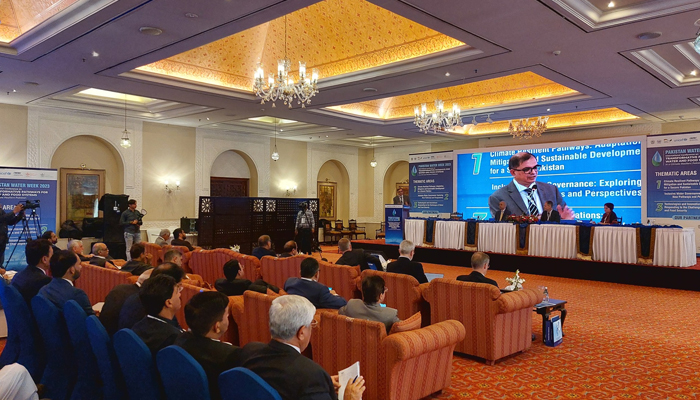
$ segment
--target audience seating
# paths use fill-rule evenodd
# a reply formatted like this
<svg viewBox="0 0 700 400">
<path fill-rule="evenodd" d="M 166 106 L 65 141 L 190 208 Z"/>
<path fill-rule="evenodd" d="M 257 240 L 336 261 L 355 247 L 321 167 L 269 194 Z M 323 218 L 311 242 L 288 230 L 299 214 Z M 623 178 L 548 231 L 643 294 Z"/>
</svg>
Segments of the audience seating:
<svg viewBox="0 0 700 400">
<path fill-rule="evenodd" d="M 222 396 L 222 400 L 282 400 L 278 392 L 252 371 L 239 367 L 223 372 L 219 377 L 218 381 Z"/>
<path fill-rule="evenodd" d="M 313 359 L 332 375 L 358 361 L 360 362 L 361 372 L 365 379 L 366 390 L 363 397 L 367 399 L 408 400 L 417 400 L 448 387 L 451 381 L 452 353 L 456 344 L 464 339 L 465 329 L 460 322 L 451 320 L 415 330 L 387 335 L 385 325 L 379 322 L 352 318 L 330 313 L 321 313 L 319 324 L 312 335 Z"/>
<path fill-rule="evenodd" d="M 205 250 L 192 252 L 189 256 L 188 264 L 193 273 L 201 275 L 204 281 L 213 286 L 217 278 L 224 278 L 223 269 L 223 265 L 228 261 L 232 259 L 237 259 L 241 267 L 244 271 L 246 278 L 252 281 L 259 279 L 260 275 L 260 261 L 255 257 L 239 253 L 229 249 L 221 248 L 210 250 Z"/>
<path fill-rule="evenodd" d="M 16 288 L 5 283 L 4 279 L 0 279 L 0 302 L 4 308 L 8 331 L 7 339 L 2 354 L 4 363 L 10 364 L 16 362 L 24 366 L 29 372 L 35 382 L 40 382 L 45 366 L 45 358 L 38 329 L 27 304 Z"/>
<path fill-rule="evenodd" d="M 210 400 L 210 395 L 208 381 L 207 377 L 203 369 L 197 361 L 183 349 L 175 345 L 171 345 L 159 351 L 156 357 L 156 362 L 166 396 L 167 400 L 178 400 L 182 399 L 193 400 Z"/>
<path fill-rule="evenodd" d="M 99 378 L 97 363 L 88 338 L 86 323 L 87 314 L 77 302 L 73 300 L 70 300 L 63 305 L 63 313 L 73 351 L 73 357 L 77 365 L 77 379 L 70 398 L 75 400 L 88 399 L 96 399 L 100 398 L 100 389 L 98 384 Z"/>
<path fill-rule="evenodd" d="M 92 315 L 87 317 L 86 322 L 86 328 L 92 351 L 96 359 L 98 368 L 102 382 L 102 400 L 122 400 L 126 398 L 126 393 L 124 381 L 110 337 L 102 324 L 96 316 Z"/>
<path fill-rule="evenodd" d="M 161 257 L 160 253 L 162 249 L 161 246 L 154 243 L 146 242 L 141 241 L 141 244 L 143 244 L 145 248 L 145 253 L 151 255 L 150 265 L 157 267 L 161 262 Z"/>
<path fill-rule="evenodd" d="M 335 237 L 340 238 L 340 232 L 333 229 L 330 222 L 329 221 L 325 221 L 323 227 L 324 231 L 323 232 L 323 236 L 324 243 L 333 243 L 333 241 Z M 330 236 L 331 240 L 330 242 L 326 242 L 326 236 Z"/>
<path fill-rule="evenodd" d="M 260 271 L 263 280 L 269 284 L 271 284 L 280 288 L 284 288 L 286 280 L 291 277 L 300 277 L 300 266 L 302 261 L 308 257 L 304 255 L 297 255 L 292 257 L 280 258 L 269 256 L 264 256 L 260 261 Z"/>
<path fill-rule="evenodd" d="M 425 292 L 426 298 L 431 304 L 432 324 L 451 319 L 461 321 L 466 329 L 466 337 L 456 347 L 456 351 L 485 359 L 491 365 L 498 359 L 531 348 L 532 318 L 533 306 L 542 300 L 542 294 L 534 289 L 525 289 L 514 292 L 502 294 L 498 288 L 490 284 L 465 282 L 441 278 L 431 281 L 430 286 Z"/>
<path fill-rule="evenodd" d="M 7 316 L 8 330 L 8 335 L 4 347 L 0 356 L 0 368 L 15 363 L 19 356 L 21 336 L 19 334 L 17 327 L 11 325 L 10 321 L 10 316 Z M 5 300 L 5 293 L 4 293 L 6 286 L 8 286 L 4 279 L 0 279 L 0 304 L 5 304 L 5 308 L 9 307 Z"/>
<path fill-rule="evenodd" d="M 358 226 L 356 220 L 353 219 L 349 220 L 349 225 L 348 229 L 357 240 L 359 235 L 362 235 L 364 239 L 365 237 L 366 239 L 366 234 L 365 229 L 366 228 Z"/>
<path fill-rule="evenodd" d="M 141 400 L 160 399 L 161 395 L 159 385 L 160 378 L 159 378 L 151 352 L 139 337 L 131 329 L 123 329 L 115 333 L 113 340 L 114 347 L 125 382 L 128 395 L 131 400 Z"/>
<path fill-rule="evenodd" d="M 336 230 L 340 230 L 341 238 L 345 236 L 347 236 L 350 240 L 353 233 L 350 229 L 349 227 L 345 227 L 342 220 L 336 220 L 335 229 Z"/>
<path fill-rule="evenodd" d="M 320 260 L 319 262 L 320 268 L 320 276 L 319 281 L 336 291 L 336 293 L 347 300 L 355 298 L 361 298 L 361 283 L 359 266 L 354 266 L 338 265 Z"/>
<path fill-rule="evenodd" d="M 418 312 L 421 312 L 422 318 L 422 326 L 426 326 L 430 324 L 430 304 L 423 297 L 423 291 L 429 287 L 430 283 L 421 284 L 412 276 L 404 274 L 390 273 L 381 271 L 369 270 L 362 271 L 360 282 L 357 289 L 361 289 L 361 280 L 370 275 L 379 275 L 384 279 L 387 290 L 385 297 L 385 302 L 388 307 L 396 308 L 398 311 L 398 317 L 403 320 Z"/>
<path fill-rule="evenodd" d="M 89 264 L 89 262 L 82 262 L 81 277 L 75 281 L 75 287 L 79 288 L 85 291 L 91 303 L 93 304 L 104 301 L 107 295 L 115 285 L 126 284 L 130 283 L 129 279 L 132 275 L 131 273 L 108 269 Z"/>
<path fill-rule="evenodd" d="M 33 314 L 43 341 L 47 362 L 41 381 L 46 387 L 45 397 L 55 400 L 69 400 L 73 382 L 76 377 L 76 368 L 65 322 L 58 308 L 41 295 L 36 295 L 31 302 Z"/>
<path fill-rule="evenodd" d="M 185 330 L 189 328 L 186 322 L 184 312 L 184 307 L 194 295 L 200 292 L 209 291 L 210 289 L 198 287 L 185 282 L 182 283 L 181 302 L 182 306 L 176 315 L 179 325 Z M 238 344 L 238 327 L 235 321 L 229 312 L 229 327 L 225 335 L 220 339 L 233 344 Z M 229 311 L 233 307 L 232 303 L 238 301 L 242 302 L 242 296 L 229 296 Z"/>
<path fill-rule="evenodd" d="M 385 238 L 385 222 L 380 222 L 380 229 L 376 230 L 375 237 L 377 239 Z"/>
</svg>

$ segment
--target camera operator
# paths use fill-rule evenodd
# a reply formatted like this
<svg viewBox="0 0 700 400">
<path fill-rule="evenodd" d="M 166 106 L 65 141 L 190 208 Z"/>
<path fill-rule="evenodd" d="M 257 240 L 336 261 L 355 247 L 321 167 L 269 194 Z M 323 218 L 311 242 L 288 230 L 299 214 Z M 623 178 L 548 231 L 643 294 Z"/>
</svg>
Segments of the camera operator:
<svg viewBox="0 0 700 400">
<path fill-rule="evenodd" d="M 130 250 L 133 243 L 140 243 L 141 239 L 140 228 L 142 224 L 142 214 L 136 210 L 137 206 L 137 201 L 131 198 L 128 202 L 128 209 L 123 212 L 120 219 L 120 224 L 124 229 L 124 236 L 126 244 L 126 251 L 127 261 L 131 261 Z"/>
<path fill-rule="evenodd" d="M 24 206 L 20 203 L 15 206 L 11 213 L 6 213 L 0 206 L 0 267 L 4 266 L 4 259 L 6 246 L 9 240 L 8 235 L 8 225 L 14 225 L 22 220 L 23 216 Z"/>
<path fill-rule="evenodd" d="M 305 254 L 311 254 L 312 248 L 312 235 L 315 231 L 315 223 L 313 213 L 308 208 L 307 202 L 303 202 L 299 204 L 300 210 L 297 215 L 295 227 L 295 235 L 297 235 L 297 241 L 300 252 L 301 251 Z"/>
</svg>

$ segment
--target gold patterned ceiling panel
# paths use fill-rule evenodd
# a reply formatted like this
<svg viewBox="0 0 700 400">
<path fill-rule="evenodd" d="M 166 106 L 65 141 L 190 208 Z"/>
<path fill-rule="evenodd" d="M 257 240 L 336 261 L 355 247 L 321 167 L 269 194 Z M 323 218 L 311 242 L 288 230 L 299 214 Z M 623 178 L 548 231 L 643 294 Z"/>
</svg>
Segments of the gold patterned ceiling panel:
<svg viewBox="0 0 700 400">
<path fill-rule="evenodd" d="M 354 115 L 386 120 L 405 118 L 414 116 L 414 108 L 422 103 L 427 103 L 427 112 L 433 112 L 435 99 L 443 100 L 445 109 L 451 109 L 453 103 L 457 103 L 462 111 L 512 104 L 522 104 L 535 100 L 563 98 L 581 94 L 578 91 L 571 89 L 531 72 L 524 72 L 517 74 L 450 87 L 387 98 L 330 107 L 328 109 Z"/>
<path fill-rule="evenodd" d="M 76 0 L 4 0 L 0 2 L 0 42 L 8 43 L 25 33 L 34 27 L 64 10 L 78 1 Z"/>
<path fill-rule="evenodd" d="M 468 45 L 363 0 L 326 0 L 253 28 L 172 57 L 136 69 L 140 71 L 248 91 L 252 90 L 253 75 L 260 62 L 266 74 L 276 72 L 278 60 L 286 56 L 292 63 L 292 75 L 297 79 L 298 61 L 306 61 L 307 69 L 318 68 L 320 79 L 386 65 L 460 47 L 470 49 Z"/>
</svg>

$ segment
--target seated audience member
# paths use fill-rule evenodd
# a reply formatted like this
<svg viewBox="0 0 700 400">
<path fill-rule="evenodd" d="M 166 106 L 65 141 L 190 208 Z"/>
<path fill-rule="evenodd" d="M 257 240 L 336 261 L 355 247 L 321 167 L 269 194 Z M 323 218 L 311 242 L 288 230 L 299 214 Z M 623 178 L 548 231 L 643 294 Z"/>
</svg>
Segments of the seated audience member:
<svg viewBox="0 0 700 400">
<path fill-rule="evenodd" d="M 121 284 L 114 287 L 107 295 L 100 313 L 99 318 L 106 330 L 111 337 L 118 330 L 120 313 L 127 299 L 132 295 L 138 296 L 139 289 L 145 281 L 150 278 L 153 268 L 151 268 L 142 273 L 135 284 Z"/>
<path fill-rule="evenodd" d="M 31 300 L 39 291 L 44 286 L 51 282 L 51 277 L 48 276 L 48 271 L 50 267 L 50 261 L 53 254 L 53 249 L 49 241 L 44 239 L 38 239 L 27 243 L 25 249 L 26 260 L 28 265 L 25 269 L 15 274 L 11 282 L 29 305 Z"/>
<path fill-rule="evenodd" d="M 379 271 L 383 271 L 382 265 L 379 259 L 364 251 L 364 249 L 352 249 L 351 241 L 347 238 L 343 238 L 338 241 L 338 246 L 339 252 L 343 254 L 334 264 L 340 265 L 355 266 L 359 265 L 361 272 L 369 268 L 368 263 L 374 264 Z"/>
<path fill-rule="evenodd" d="M 313 399 L 318 400 L 334 400 L 338 397 L 333 386 L 337 385 L 337 376 L 332 377 L 319 365 L 312 360 L 300 354 L 308 346 L 312 332 L 311 326 L 315 312 L 313 305 L 306 299 L 300 296 L 288 295 L 274 299 L 269 311 L 269 323 L 272 340 L 267 344 L 256 342 L 249 343 L 242 349 L 241 366 L 254 372 L 276 390 L 283 400 Z M 364 379 L 359 377 L 346 388 L 344 400 L 353 399 L 360 399 L 364 389 Z"/>
<path fill-rule="evenodd" d="M 339 315 L 345 315 L 349 317 L 381 322 L 385 325 L 388 334 L 393 324 L 400 321 L 397 315 L 398 310 L 392 308 L 380 306 L 384 301 L 386 290 L 385 282 L 383 278 L 376 275 L 365 277 L 362 281 L 362 289 L 363 299 L 351 299 L 346 306 L 340 308 Z"/>
<path fill-rule="evenodd" d="M 415 246 L 410 240 L 403 240 L 399 246 L 399 257 L 396 261 L 392 262 L 387 265 L 387 272 L 403 274 L 414 276 L 420 284 L 429 282 L 428 281 L 421 263 L 413 262 L 412 259 L 415 253 Z"/>
<path fill-rule="evenodd" d="M 92 250 L 93 256 L 90 260 L 90 264 L 105 268 L 114 269 L 119 269 L 110 261 L 114 259 L 109 255 L 109 250 L 105 244 L 99 242 L 94 244 Z"/>
<path fill-rule="evenodd" d="M 267 293 L 268 288 L 272 290 L 276 293 L 279 293 L 279 288 L 273 285 L 268 284 L 262 279 L 252 282 L 245 278 L 244 271 L 237 260 L 233 259 L 226 262 L 223 267 L 223 271 L 226 278 L 217 279 L 215 282 L 215 289 L 218 291 L 223 293 L 228 296 L 235 296 L 242 295 L 247 290 L 251 290 L 262 293 Z"/>
<path fill-rule="evenodd" d="M 271 248 L 271 240 L 270 236 L 266 235 L 261 235 L 258 240 L 258 246 L 252 250 L 252 255 L 260 259 L 264 256 L 271 256 L 276 257 L 276 253 Z"/>
<path fill-rule="evenodd" d="M 498 287 L 498 283 L 494 280 L 490 279 L 485 276 L 490 266 L 490 257 L 486 254 L 482 252 L 474 252 L 471 258 L 471 266 L 473 270 L 469 275 L 459 275 L 456 279 L 460 281 L 482 283 L 490 284 Z"/>
<path fill-rule="evenodd" d="M 169 243 L 171 236 L 171 232 L 167 229 L 162 229 L 159 234 L 158 238 L 155 240 L 155 244 L 160 246 L 163 247 L 164 245 L 171 244 Z"/>
<path fill-rule="evenodd" d="M 547 222 L 560 222 L 561 218 L 559 212 L 553 209 L 553 202 L 549 200 L 543 204 L 544 211 L 540 216 L 540 221 Z"/>
<path fill-rule="evenodd" d="M 138 294 L 131 294 L 125 301 L 119 314 L 119 320 L 118 329 L 131 328 L 138 322 L 146 316 L 147 312 L 144 306 L 141 302 L 140 298 Z M 167 275 L 175 279 L 176 283 L 180 283 L 185 276 L 184 270 L 178 265 L 171 263 L 163 263 L 154 269 L 151 274 L 151 278 L 155 277 L 161 274 Z M 175 318 L 172 322 L 179 327 L 179 324 Z"/>
<path fill-rule="evenodd" d="M 41 239 L 45 239 L 49 241 L 53 247 L 53 251 L 56 252 L 62 250 L 57 246 L 56 246 L 58 239 L 57 235 L 52 231 L 47 231 L 42 234 Z"/>
<path fill-rule="evenodd" d="M 181 347 L 191 355 L 202 367 L 208 379 L 211 399 L 221 399 L 218 383 L 218 378 L 221 373 L 239 365 L 240 349 L 226 342 L 219 341 L 229 327 L 229 299 L 225 294 L 213 291 L 199 293 L 192 297 L 185 307 L 185 318 L 190 330 L 180 335 L 174 343 Z"/>
<path fill-rule="evenodd" d="M 0 370 L 0 400 L 39 400 L 38 389 L 27 369 L 22 365 L 18 363 L 14 363 L 3 366 Z"/>
<path fill-rule="evenodd" d="M 51 282 L 41 288 L 38 293 L 54 304 L 59 310 L 63 310 L 63 305 L 69 300 L 75 300 L 83 309 L 88 316 L 94 314 L 91 303 L 87 295 L 83 290 L 74 287 L 74 283 L 79 277 L 82 266 L 80 260 L 72 251 L 65 250 L 61 250 L 52 255 L 50 262 L 50 268 L 52 276 Z"/>
<path fill-rule="evenodd" d="M 139 276 L 140 275 L 147 270 L 153 268 L 150 264 L 149 265 L 151 256 L 145 252 L 145 246 L 141 243 L 132 244 L 130 251 L 131 260 L 127 262 L 121 267 L 121 271 L 129 272 L 133 275 Z"/>
<path fill-rule="evenodd" d="M 186 239 L 186 235 L 184 231 L 182 229 L 178 228 L 173 231 L 173 238 L 170 244 L 174 246 L 182 246 L 187 247 L 189 251 L 193 251 L 194 249 L 195 248 L 191 245 L 189 241 L 185 240 Z"/>
<path fill-rule="evenodd" d="M 174 248 L 165 252 L 163 256 L 163 263 L 172 263 L 176 265 L 181 267 L 182 265 L 182 253 L 180 249 Z"/>
<path fill-rule="evenodd" d="M 604 206 L 604 211 L 605 211 L 601 219 L 600 223 L 603 224 L 617 224 L 618 222 L 618 218 L 616 214 L 613 210 L 614 208 L 614 204 L 612 203 L 605 203 Z"/>
<path fill-rule="evenodd" d="M 138 295 L 147 315 L 133 326 L 132 330 L 140 337 L 155 357 L 158 351 L 174 343 L 179 334 L 183 332 L 181 328 L 172 322 L 181 306 L 181 287 L 172 276 L 161 274 L 147 279 L 140 290 Z"/>
<path fill-rule="evenodd" d="M 291 240 L 287 242 L 286 242 L 283 249 L 283 253 L 278 257 L 281 258 L 286 258 L 290 257 L 295 256 L 298 254 L 298 247 L 296 242 L 292 240 Z"/>
<path fill-rule="evenodd" d="M 511 215 L 511 212 L 507 209 L 505 201 L 500 201 L 499 204 L 499 209 L 494 216 L 495 221 L 506 221 L 507 217 Z"/>
<path fill-rule="evenodd" d="M 317 308 L 321 308 L 338 309 L 347 304 L 346 300 L 342 297 L 338 296 L 335 291 L 318 282 L 320 271 L 320 267 L 318 261 L 314 258 L 309 257 L 302 261 L 300 267 L 301 278 L 292 277 L 287 279 L 285 283 L 284 290 L 289 294 L 299 295 L 309 300 Z"/>
<path fill-rule="evenodd" d="M 84 253 L 84 249 L 83 243 L 81 240 L 73 239 L 68 242 L 67 250 L 73 251 L 79 257 L 81 261 L 90 261 L 94 254 L 90 254 L 86 255 Z"/>
</svg>

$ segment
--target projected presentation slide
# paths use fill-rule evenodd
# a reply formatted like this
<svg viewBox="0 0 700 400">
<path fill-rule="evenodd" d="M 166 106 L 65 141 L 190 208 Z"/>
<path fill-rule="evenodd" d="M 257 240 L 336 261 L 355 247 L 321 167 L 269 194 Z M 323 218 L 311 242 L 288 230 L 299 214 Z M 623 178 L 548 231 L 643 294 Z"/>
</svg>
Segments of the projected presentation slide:
<svg viewBox="0 0 700 400">
<path fill-rule="evenodd" d="M 489 196 L 500 188 L 510 183 L 513 178 L 508 169 L 508 163 L 511 156 L 521 151 L 528 151 L 537 157 L 540 167 L 536 181 L 549 183 L 557 186 L 564 200 L 573 211 L 577 220 L 599 222 L 604 212 L 604 203 L 613 203 L 615 212 L 626 223 L 641 222 L 642 176 L 642 138 L 633 137 L 612 142 L 607 140 L 594 143 L 590 141 L 548 144 L 554 147 L 517 147 L 491 149 L 487 152 L 478 152 L 484 149 L 473 149 L 456 152 L 457 167 L 455 168 L 456 210 L 464 213 L 464 217 L 487 219 L 492 218 L 488 204 Z"/>
</svg>

